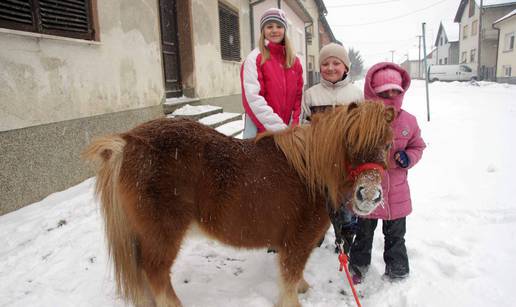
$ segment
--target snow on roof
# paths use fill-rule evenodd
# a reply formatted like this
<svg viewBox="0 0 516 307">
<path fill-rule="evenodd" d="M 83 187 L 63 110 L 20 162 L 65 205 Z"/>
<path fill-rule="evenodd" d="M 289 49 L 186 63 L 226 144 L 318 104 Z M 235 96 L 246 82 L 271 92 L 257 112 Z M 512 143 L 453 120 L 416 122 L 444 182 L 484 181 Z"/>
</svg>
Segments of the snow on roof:
<svg viewBox="0 0 516 307">
<path fill-rule="evenodd" d="M 500 18 L 493 23 L 494 24 L 495 24 L 504 20 L 514 15 L 516 15 L 516 9 L 513 10 L 513 11 L 506 15 Z"/>
</svg>

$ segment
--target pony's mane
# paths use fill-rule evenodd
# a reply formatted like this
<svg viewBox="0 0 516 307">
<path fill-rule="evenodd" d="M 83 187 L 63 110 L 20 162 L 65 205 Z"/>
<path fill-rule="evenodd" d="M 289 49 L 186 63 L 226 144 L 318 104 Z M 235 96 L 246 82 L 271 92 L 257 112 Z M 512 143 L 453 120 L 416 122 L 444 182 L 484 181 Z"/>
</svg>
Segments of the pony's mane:
<svg viewBox="0 0 516 307">
<path fill-rule="evenodd" d="M 386 131 L 389 126 L 385 117 L 385 108 L 383 104 L 370 101 L 366 101 L 353 108 L 344 106 L 337 107 L 314 117 L 310 125 L 297 126 L 280 133 L 265 135 L 272 135 L 276 144 L 283 152 L 290 163 L 307 183 L 310 194 L 314 197 L 316 192 L 327 193 L 332 201 L 336 205 L 341 201 L 343 189 L 349 184 L 347 177 L 347 164 L 355 161 L 360 154 L 374 150 L 380 143 L 385 141 Z"/>
</svg>

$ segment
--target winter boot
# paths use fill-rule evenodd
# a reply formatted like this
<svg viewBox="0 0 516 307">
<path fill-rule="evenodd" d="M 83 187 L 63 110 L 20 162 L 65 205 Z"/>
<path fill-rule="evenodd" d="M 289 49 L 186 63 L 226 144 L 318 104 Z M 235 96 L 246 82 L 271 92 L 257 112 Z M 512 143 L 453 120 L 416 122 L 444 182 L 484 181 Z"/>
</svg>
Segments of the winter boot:
<svg viewBox="0 0 516 307">
<path fill-rule="evenodd" d="M 385 275 L 387 275 L 390 280 L 400 280 L 405 278 L 409 276 L 409 267 L 400 263 L 392 263 L 394 264 L 386 265 L 385 271 Z"/>
</svg>

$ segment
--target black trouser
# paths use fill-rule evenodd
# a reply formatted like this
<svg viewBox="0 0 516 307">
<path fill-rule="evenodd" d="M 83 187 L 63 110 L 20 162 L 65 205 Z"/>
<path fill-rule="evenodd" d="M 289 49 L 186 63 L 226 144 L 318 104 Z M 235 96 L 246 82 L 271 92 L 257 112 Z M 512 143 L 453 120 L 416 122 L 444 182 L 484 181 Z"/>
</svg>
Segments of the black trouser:
<svg viewBox="0 0 516 307">
<path fill-rule="evenodd" d="M 406 269 L 407 274 L 409 269 L 408 259 L 404 236 L 406 232 L 406 217 L 394 220 L 382 220 L 382 229 L 385 240 L 383 257 L 386 265 Z M 355 239 L 352 245 L 350 253 L 350 263 L 352 267 L 361 266 L 368 266 L 371 262 L 371 254 L 374 232 L 378 223 L 378 219 L 365 219 L 359 218 Z"/>
</svg>

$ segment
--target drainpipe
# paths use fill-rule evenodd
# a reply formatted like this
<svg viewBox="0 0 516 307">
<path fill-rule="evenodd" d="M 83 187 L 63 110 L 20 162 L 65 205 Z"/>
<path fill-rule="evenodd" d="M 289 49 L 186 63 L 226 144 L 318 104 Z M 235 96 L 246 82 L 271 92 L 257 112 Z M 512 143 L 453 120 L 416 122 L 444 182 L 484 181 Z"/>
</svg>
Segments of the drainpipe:
<svg viewBox="0 0 516 307">
<path fill-rule="evenodd" d="M 498 66 L 499 50 L 500 40 L 500 28 L 498 28 L 494 25 L 491 26 L 496 30 L 497 30 L 497 41 L 496 50 L 495 67 L 495 81 L 498 82 L 498 78 L 497 74 Z"/>
<path fill-rule="evenodd" d="M 308 67 L 309 63 L 308 48 L 308 43 L 306 39 L 307 29 L 309 27 L 313 25 L 313 22 L 311 22 L 304 26 L 305 32 L 305 55 L 306 59 L 305 60 L 306 64 L 305 68 L 306 66 L 307 77 L 308 75 Z M 309 87 L 312 86 L 309 82 L 307 82 L 307 86 Z M 312 35 L 312 44 L 313 42 L 313 33 Z M 315 63 L 314 64 L 315 66 Z"/>
<path fill-rule="evenodd" d="M 478 38 L 478 53 L 477 51 L 478 56 L 477 71 L 477 76 L 479 80 L 483 80 L 483 75 L 481 79 L 480 75 L 481 63 L 481 47 L 482 27 L 482 19 L 483 11 L 482 13 L 483 5 L 483 0 L 480 0 L 479 16 L 479 20 Z"/>
<path fill-rule="evenodd" d="M 251 3 L 250 4 L 250 23 L 251 41 L 251 50 L 252 50 L 257 46 L 255 46 L 254 27 L 254 6 L 267 0 L 258 0 Z"/>
</svg>

